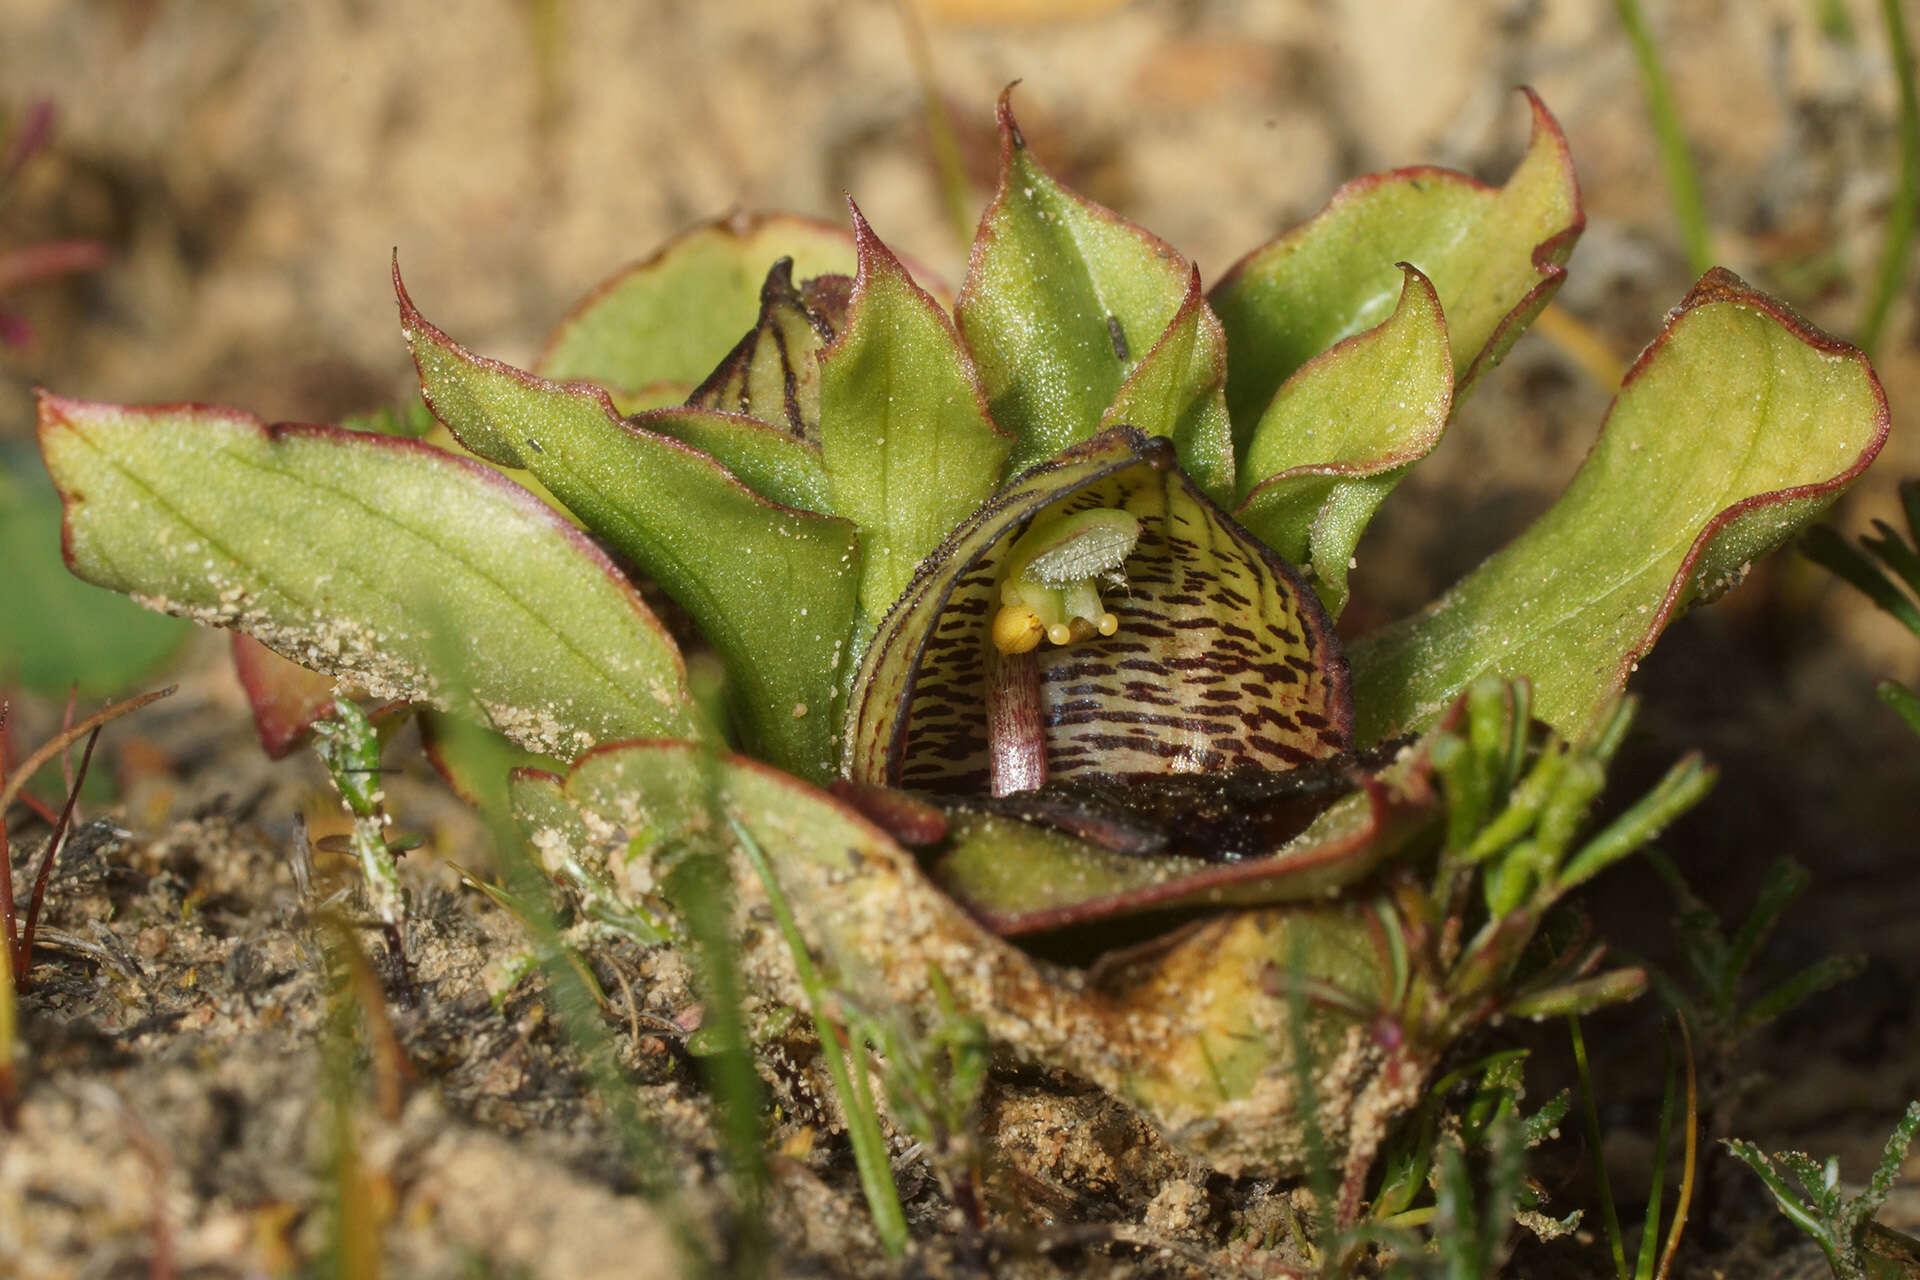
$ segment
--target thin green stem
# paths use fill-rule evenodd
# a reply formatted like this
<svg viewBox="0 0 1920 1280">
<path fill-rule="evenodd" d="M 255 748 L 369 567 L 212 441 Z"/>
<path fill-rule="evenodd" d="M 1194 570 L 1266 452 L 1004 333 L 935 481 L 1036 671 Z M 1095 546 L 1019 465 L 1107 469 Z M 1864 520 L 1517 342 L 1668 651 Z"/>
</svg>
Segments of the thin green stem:
<svg viewBox="0 0 1920 1280">
<path fill-rule="evenodd" d="M 1892 303 L 1904 279 L 1920 206 L 1920 95 L 1916 95 L 1915 62 L 1902 8 L 1903 0 L 1882 0 L 1882 12 L 1892 66 L 1899 92 L 1898 142 L 1898 172 L 1893 202 L 1888 211 L 1875 288 L 1860 327 L 1860 344 L 1871 354 L 1876 348 Z"/>
<path fill-rule="evenodd" d="M 777 924 L 790 951 L 837 1096 L 841 1101 L 861 1185 L 883 1247 L 891 1258 L 904 1258 L 909 1242 L 908 1231 L 876 1109 L 865 1076 L 865 1065 L 857 1060 L 857 1039 L 849 1033 L 843 1041 L 827 1014 L 827 990 L 807 948 L 788 903 L 761 848 L 739 820 L 729 817 L 729 822 L 743 852 L 764 886 Z"/>
<path fill-rule="evenodd" d="M 1676 1085 L 1670 1034 L 1663 1052 L 1663 1094 L 1657 1121 L 1649 1187 L 1634 1271 L 1635 1280 L 1652 1280 L 1658 1253 L 1664 1183 L 1669 1145 L 1672 1134 Z"/>
<path fill-rule="evenodd" d="M 1577 1016 L 1569 1015 L 1568 1020 L 1582 1104 L 1584 1126 L 1589 1147 L 1602 1216 L 1616 1275 L 1624 1280 L 1628 1275 L 1623 1239 L 1609 1179 L 1606 1172 L 1597 1107 L 1583 1033 Z"/>
<path fill-rule="evenodd" d="M 1670 198 L 1693 275 L 1700 276 L 1714 265 L 1707 221 L 1697 179 L 1670 86 L 1653 37 L 1637 0 L 1615 0 L 1616 10 L 1631 45 L 1642 76 L 1648 112 Z"/>
<path fill-rule="evenodd" d="M 1573 856 L 1558 877 L 1555 892 L 1563 894 L 1654 839 L 1666 826 L 1702 800 L 1717 779 L 1717 770 L 1704 764 L 1696 752 L 1677 762 L 1654 788 L 1607 826 Z"/>
<path fill-rule="evenodd" d="M 1673 1218 L 1656 1274 L 1659 1280 L 1668 1280 L 1689 1215 L 1698 1171 L 1698 1139 L 1699 1135 L 1698 1084 L 1690 1030 L 1684 1017 L 1679 1017 L 1679 1022 L 1682 1039 L 1686 1077 L 1685 1135 L 1681 1176 Z"/>
</svg>

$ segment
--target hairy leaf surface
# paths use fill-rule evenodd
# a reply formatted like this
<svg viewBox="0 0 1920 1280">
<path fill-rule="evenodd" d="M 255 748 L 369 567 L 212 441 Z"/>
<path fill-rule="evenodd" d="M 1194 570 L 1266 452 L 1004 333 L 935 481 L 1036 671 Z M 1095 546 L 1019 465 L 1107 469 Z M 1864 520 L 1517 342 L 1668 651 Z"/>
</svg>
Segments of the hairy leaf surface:
<svg viewBox="0 0 1920 1280">
<path fill-rule="evenodd" d="M 859 547 L 850 523 L 774 504 L 754 493 L 711 457 L 667 436 L 622 419 L 599 388 L 553 382 L 467 352 L 418 314 L 395 276 L 403 317 L 429 405 L 468 447 L 497 464 L 526 468 L 590 528 L 660 584 L 690 615 L 726 661 L 732 709 L 752 747 L 805 777 L 825 778 L 838 766 L 835 705 L 854 613 Z"/>
<path fill-rule="evenodd" d="M 997 107 L 1002 147 L 999 186 L 976 235 L 968 277 L 955 308 L 960 329 L 976 360 L 994 419 L 1018 438 L 1011 466 L 1023 469 L 1093 435 L 1135 361 L 1155 344 L 1182 308 L 1191 267 L 1171 246 L 1108 210 L 1061 187 L 1035 162 L 1013 117 L 1007 93 Z"/>
<path fill-rule="evenodd" d="M 1147 434 L 1171 437 L 1182 467 L 1201 489 L 1217 502 L 1230 502 L 1234 492 L 1234 452 L 1224 393 L 1227 372 L 1225 334 L 1205 301 L 1197 268 L 1192 271 L 1181 307 L 1153 347 L 1134 365 L 1102 417 L 1101 428 L 1127 424 Z"/>
<path fill-rule="evenodd" d="M 861 604 L 866 616 L 877 619 L 893 604 L 923 558 L 992 493 L 1012 443 L 990 419 L 973 366 L 946 316 L 878 239 L 856 208 L 852 211 L 860 264 L 846 328 L 822 357 L 820 442 L 834 512 L 859 526 L 863 552 Z"/>
<path fill-rule="evenodd" d="M 542 503 L 489 469 L 412 441 L 298 425 L 268 427 L 250 415 L 195 405 L 134 409 L 41 396 L 39 437 L 50 470 L 67 503 L 65 541 L 69 564 L 80 577 L 130 594 L 150 607 L 245 631 L 302 664 L 362 683 L 374 696 L 447 704 L 470 696 L 483 716 L 524 746 L 568 759 L 600 741 L 639 735 L 711 736 L 687 695 L 680 656 L 660 625 L 603 553 Z"/>
</svg>

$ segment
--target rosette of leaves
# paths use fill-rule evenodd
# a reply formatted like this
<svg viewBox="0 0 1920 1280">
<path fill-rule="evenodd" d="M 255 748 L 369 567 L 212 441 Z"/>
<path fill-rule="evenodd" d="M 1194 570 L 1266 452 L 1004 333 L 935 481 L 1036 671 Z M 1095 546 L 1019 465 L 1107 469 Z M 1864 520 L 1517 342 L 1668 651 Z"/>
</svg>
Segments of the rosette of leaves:
<svg viewBox="0 0 1920 1280">
<path fill-rule="evenodd" d="M 1073 1071 L 1131 1100 L 1178 1145 L 1226 1170 L 1297 1170 L 1306 1156 L 1295 1099 L 1309 1054 L 1329 1140 L 1366 1154 L 1451 1035 L 1504 1009 L 1574 1007 L 1621 992 L 1591 981 L 1591 955 L 1531 986 L 1508 979 L 1537 915 L 1500 934 L 1464 1018 L 1405 965 L 1445 923 L 1349 888 L 1444 839 L 1432 738 L 1395 753 L 1381 745 L 1432 730 L 1478 676 L 1530 677 L 1532 713 L 1567 740 L 1600 742 L 1625 676 L 1677 612 L 1718 594 L 1838 496 L 1880 449 L 1887 407 L 1865 359 L 1719 270 L 1702 279 L 1633 368 L 1585 465 L 1547 515 L 1422 612 L 1342 648 L 1334 632 L 1356 543 L 1369 518 L 1557 288 L 1584 219 L 1562 135 L 1532 95 L 1532 140 L 1502 187 L 1423 167 L 1352 182 L 1316 218 L 1251 253 L 1210 290 L 1174 248 L 1050 179 L 1001 100 L 1001 176 L 952 307 L 854 212 L 851 233 L 794 218 L 738 218 L 692 231 L 588 297 L 526 371 L 471 353 L 429 322 L 394 280 L 438 442 L 260 421 L 194 404 L 130 409 L 42 395 L 39 438 L 66 503 L 66 549 L 74 571 L 167 610 L 243 631 L 370 694 L 470 715 L 569 767 L 518 773 L 514 803 L 550 866 L 590 867 L 619 893 L 674 914 L 675 860 L 747 834 L 764 852 L 809 945 L 845 999 L 912 1012 L 942 985 L 1009 1050 Z M 680 649 L 635 583 L 667 595 L 725 673 L 719 702 L 694 697 Z M 1435 1041 L 1401 1053 L 1387 1025 L 1416 996 Z"/>
</svg>

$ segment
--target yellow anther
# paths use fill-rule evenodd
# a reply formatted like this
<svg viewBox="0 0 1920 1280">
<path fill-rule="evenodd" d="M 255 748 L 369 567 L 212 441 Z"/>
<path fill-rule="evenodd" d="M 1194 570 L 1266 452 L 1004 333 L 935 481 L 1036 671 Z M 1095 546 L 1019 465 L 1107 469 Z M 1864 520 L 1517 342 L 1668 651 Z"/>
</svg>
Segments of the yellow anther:
<svg viewBox="0 0 1920 1280">
<path fill-rule="evenodd" d="M 1003 655 L 1030 652 L 1044 638 L 1058 647 L 1118 633 L 1119 619 L 1101 601 L 1095 580 L 1121 583 L 1120 570 L 1139 537 L 1138 519 L 1123 510 L 1097 507 L 1061 517 L 1041 517 L 1009 549 L 998 590 L 1002 607 L 992 622 L 991 641 Z"/>
<path fill-rule="evenodd" d="M 993 623 L 992 639 L 995 646 L 1002 654 L 1015 654 L 1028 652 L 1037 647 L 1046 630 L 1036 612 L 1024 603 L 1011 603 L 1003 606 L 996 615 Z"/>
</svg>

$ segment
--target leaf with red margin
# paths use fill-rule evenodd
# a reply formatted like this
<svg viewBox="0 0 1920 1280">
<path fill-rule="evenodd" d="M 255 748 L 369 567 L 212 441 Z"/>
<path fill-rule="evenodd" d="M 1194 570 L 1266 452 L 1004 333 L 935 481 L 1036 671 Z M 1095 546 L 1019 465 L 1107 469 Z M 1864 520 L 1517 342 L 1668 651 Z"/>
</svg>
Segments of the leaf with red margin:
<svg viewBox="0 0 1920 1280">
<path fill-rule="evenodd" d="M 1342 341 L 1296 370 L 1270 401 L 1251 438 L 1242 475 L 1244 490 L 1234 516 L 1288 560 L 1309 570 L 1321 601 L 1336 618 L 1347 600 L 1350 559 L 1373 513 L 1411 467 L 1438 443 L 1450 411 L 1453 385 L 1446 324 L 1431 284 L 1415 268 L 1406 267 L 1400 302 L 1393 315 L 1374 328 Z"/>
<path fill-rule="evenodd" d="M 1186 297 L 1158 341 L 1133 367 L 1101 418 L 1100 429 L 1126 424 L 1149 435 L 1163 435 L 1172 439 L 1182 468 L 1207 496 L 1224 505 L 1232 501 L 1235 487 L 1234 449 L 1224 394 L 1227 372 L 1225 333 L 1204 300 L 1197 267 L 1190 273 Z"/>
<path fill-rule="evenodd" d="M 1212 290 L 1210 299 L 1227 332 L 1230 368 L 1227 396 L 1236 435 L 1242 449 L 1276 390 L 1303 364 L 1340 341 L 1386 320 L 1401 290 L 1397 263 L 1412 263 L 1433 282 L 1449 325 L 1457 401 L 1500 359 L 1557 290 L 1585 219 L 1564 136 L 1535 93 L 1523 89 L 1534 116 L 1526 155 L 1503 186 L 1494 189 L 1453 171 L 1423 166 L 1370 175 L 1343 185 L 1317 217 L 1242 258 Z"/>
<path fill-rule="evenodd" d="M 863 554 L 860 599 L 865 617 L 878 620 L 894 603 L 924 557 L 992 494 L 1012 443 L 991 419 L 971 360 L 944 312 L 914 281 L 850 201 L 859 265 L 846 325 L 820 358 L 820 445 L 835 514 L 851 519 L 859 527 Z"/>
<path fill-rule="evenodd" d="M 1532 678 L 1535 714 L 1567 737 L 1579 736 L 1676 614 L 1735 586 L 1750 563 L 1811 522 L 1870 464 L 1885 440 L 1890 420 L 1884 395 L 1865 356 L 1718 268 L 1703 277 L 1629 372 L 1593 450 L 1557 503 L 1530 528 L 1419 614 L 1364 637 L 1351 649 L 1361 743 L 1426 726 L 1481 673 Z"/>
<path fill-rule="evenodd" d="M 686 398 L 688 406 L 750 417 L 783 429 L 795 439 L 818 443 L 820 423 L 820 374 L 818 354 L 844 325 L 844 312 L 836 318 L 809 305 L 808 290 L 794 284 L 791 258 L 781 258 L 770 268 L 760 294 L 760 312 L 755 325 L 730 351 L 710 375 Z M 844 303 L 837 289 L 834 297 Z"/>
<path fill-rule="evenodd" d="M 581 383 L 557 383 L 470 353 L 422 317 L 406 293 L 395 265 L 394 281 L 403 323 L 429 405 L 468 447 L 495 464 L 527 469 L 594 532 L 661 586 L 690 616 L 726 662 L 732 709 L 751 748 L 804 777 L 829 778 L 839 765 L 836 697 L 849 653 L 859 569 L 858 537 L 850 522 L 778 505 L 758 496 L 710 456 L 643 425 L 649 418 L 621 419 L 604 390 Z"/>
<path fill-rule="evenodd" d="M 236 673 L 248 700 L 263 750 L 270 759 L 282 759 L 304 742 L 313 725 L 334 712 L 335 679 L 284 658 L 248 634 L 236 631 L 232 636 L 231 651 Z"/>
<path fill-rule="evenodd" d="M 659 382 L 701 384 L 755 324 L 767 272 L 780 257 L 792 258 L 795 278 L 852 273 L 855 261 L 853 241 L 844 227 L 794 215 L 737 213 L 687 230 L 647 258 L 599 285 L 554 329 L 532 370 L 555 380 L 589 380 L 627 393 Z"/>
<path fill-rule="evenodd" d="M 1176 831 L 1172 850 L 1144 855 L 1118 852 L 1070 834 L 987 813 L 959 815 L 951 821 L 952 841 L 932 859 L 927 873 L 999 936 L 1018 936 L 1155 911 L 1300 902 L 1327 896 L 1362 879 L 1430 831 L 1439 807 L 1425 753 L 1418 751 L 1334 802 L 1292 841 L 1259 856 L 1224 862 L 1180 854 Z"/>
<path fill-rule="evenodd" d="M 833 515 L 829 480 L 818 444 L 794 437 L 781 428 L 755 418 L 678 405 L 655 409 L 631 416 L 629 420 L 636 430 L 663 435 L 708 455 L 759 496 L 780 505 L 823 515 Z"/>
<path fill-rule="evenodd" d="M 497 795 L 505 772 L 502 765 L 552 773 L 564 772 L 566 763 L 518 747 L 483 728 L 461 723 L 445 713 L 428 711 L 418 717 L 422 746 L 429 762 L 457 797 L 473 809 L 484 812 L 489 795 Z"/>
<path fill-rule="evenodd" d="M 149 607 L 243 630 L 307 666 L 351 678 L 376 698 L 466 704 L 521 744 L 565 758 L 609 739 L 658 734 L 703 738 L 713 733 L 691 704 L 679 655 L 659 623 L 602 551 L 538 500 L 484 466 L 409 440 L 302 425 L 272 426 L 237 411 L 190 405 L 137 408 L 73 401 L 42 392 L 38 433 L 49 470 L 66 504 L 63 536 L 68 565 L 83 578 L 128 593 Z"/>
<path fill-rule="evenodd" d="M 979 226 L 965 283 L 955 307 L 960 330 L 974 357 L 994 420 L 1019 439 L 1009 466 L 1024 469 L 1094 435 L 1139 355 L 1152 348 L 1182 309 L 1191 265 L 1166 243 L 1130 222 L 1058 185 L 1033 159 L 1012 115 L 1009 88 L 998 101 L 1001 161 L 998 189 Z"/>
<path fill-rule="evenodd" d="M 1057 969 L 994 937 L 926 879 L 911 854 L 839 799 L 757 762 L 668 741 L 614 745 L 578 760 L 565 782 L 535 772 L 514 775 L 513 804 L 530 841 L 552 865 L 564 854 L 604 874 L 628 901 L 658 900 L 662 859 L 694 840 L 736 845 L 729 818 L 761 848 L 829 985 L 866 1006 L 911 1018 L 940 1006 L 936 984 L 1022 1055 L 1077 1074 L 1133 1102 L 1178 1147 L 1226 1173 L 1297 1173 L 1309 1156 L 1294 1105 L 1290 996 L 1271 975 L 1292 969 L 1371 1004 L 1385 1001 L 1388 975 L 1366 911 L 1356 904 L 1228 911 L 1094 976 Z M 1301 1033 L 1320 1062 L 1332 1062 L 1356 1029 L 1347 1015 L 1315 1007 Z M 746 962 L 768 975 L 788 974 L 791 961 L 776 933 L 761 929 L 741 945 L 764 948 Z M 1342 1114 L 1322 1115 L 1329 1142 L 1344 1141 Z"/>
</svg>

